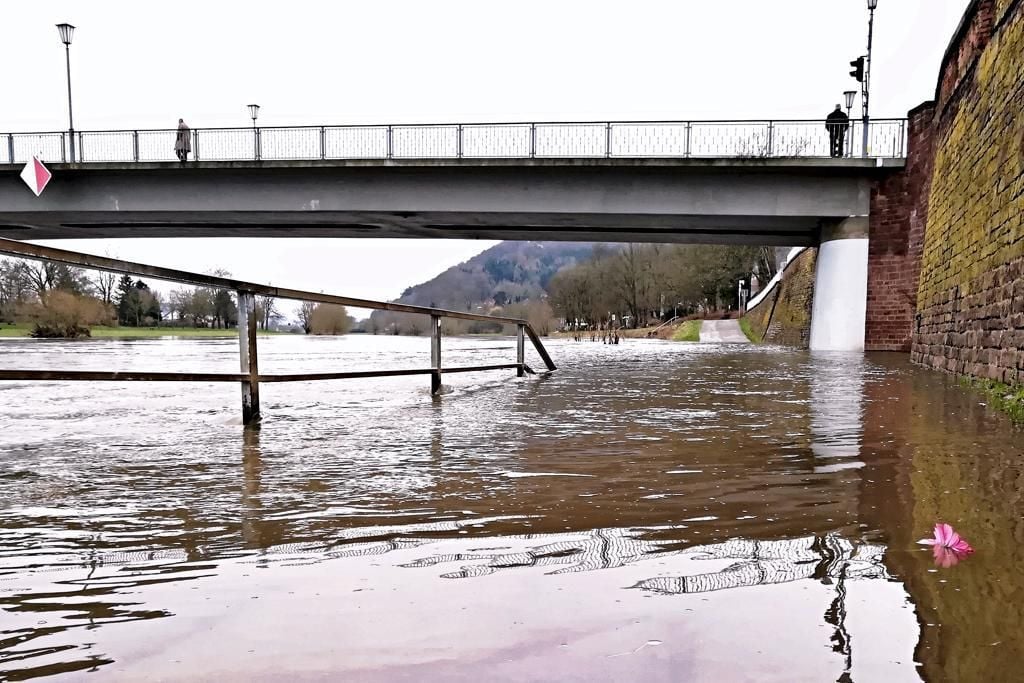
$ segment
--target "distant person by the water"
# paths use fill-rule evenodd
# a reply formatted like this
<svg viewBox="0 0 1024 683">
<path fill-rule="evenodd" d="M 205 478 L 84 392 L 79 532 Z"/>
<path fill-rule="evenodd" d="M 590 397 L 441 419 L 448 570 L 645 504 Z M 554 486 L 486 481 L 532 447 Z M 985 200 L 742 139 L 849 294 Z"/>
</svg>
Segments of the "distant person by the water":
<svg viewBox="0 0 1024 683">
<path fill-rule="evenodd" d="M 176 154 L 180 162 L 185 162 L 191 149 L 190 136 L 190 130 L 186 123 L 181 119 L 179 119 L 176 141 L 174 147 Z"/>
<path fill-rule="evenodd" d="M 845 135 L 850 126 L 849 121 L 849 117 L 843 112 L 840 104 L 836 104 L 835 109 L 826 118 L 826 128 L 828 129 L 830 140 L 830 156 L 834 158 L 844 156 Z"/>
</svg>

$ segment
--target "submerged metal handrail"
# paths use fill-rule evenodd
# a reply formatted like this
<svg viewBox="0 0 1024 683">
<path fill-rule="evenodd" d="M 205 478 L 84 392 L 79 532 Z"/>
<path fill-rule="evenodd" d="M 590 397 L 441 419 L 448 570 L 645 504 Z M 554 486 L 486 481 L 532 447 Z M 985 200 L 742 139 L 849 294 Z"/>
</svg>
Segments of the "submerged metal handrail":
<svg viewBox="0 0 1024 683">
<path fill-rule="evenodd" d="M 53 261 L 95 270 L 144 276 L 160 280 L 235 291 L 238 298 L 238 329 L 241 373 L 115 372 L 55 370 L 0 370 L 0 380 L 71 381 L 157 381 L 240 382 L 242 387 L 243 423 L 248 424 L 260 418 L 259 387 L 260 382 L 284 382 L 416 375 L 431 375 L 431 394 L 440 392 L 442 374 L 515 369 L 519 378 L 534 371 L 525 363 L 525 336 L 529 338 L 549 372 L 557 368 L 528 320 L 346 297 L 278 287 L 109 258 L 0 238 L 0 253 L 29 259 Z M 256 295 L 413 314 L 429 315 L 431 320 L 431 364 L 430 368 L 266 375 L 259 373 L 257 358 Z M 449 318 L 517 325 L 517 362 L 494 365 L 442 367 L 440 318 Z"/>
<path fill-rule="evenodd" d="M 831 157 L 829 135 L 823 119 L 769 120 L 741 120 L 529 122 L 340 125 L 191 128 L 189 134 L 191 161 L 272 160 L 340 160 L 344 159 L 387 160 L 415 159 L 648 158 L 702 158 L 721 157 L 756 158 Z M 176 161 L 177 129 L 124 129 L 74 132 L 78 163 L 123 163 Z M 868 123 L 868 150 L 864 155 L 863 121 L 852 120 L 846 134 L 845 157 L 902 158 L 906 153 L 907 119 L 874 119 Z M 66 162 L 70 157 L 68 131 L 0 133 L 0 163 L 24 163 L 34 155 L 47 162 Z"/>
</svg>

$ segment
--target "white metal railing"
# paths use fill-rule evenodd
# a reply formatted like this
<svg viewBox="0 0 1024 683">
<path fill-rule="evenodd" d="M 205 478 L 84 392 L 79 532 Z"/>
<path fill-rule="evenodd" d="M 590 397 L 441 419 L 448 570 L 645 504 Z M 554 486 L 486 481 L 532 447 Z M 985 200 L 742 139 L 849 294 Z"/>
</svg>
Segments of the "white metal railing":
<svg viewBox="0 0 1024 683">
<path fill-rule="evenodd" d="M 189 129 L 192 161 L 277 160 L 543 158 L 814 158 L 831 156 L 830 137 L 823 120 L 758 120 L 750 121 L 690 121 L 426 124 L 422 125 L 364 125 Z M 79 163 L 177 161 L 175 150 L 177 129 L 141 130 L 75 131 L 77 159 Z M 846 129 L 842 157 L 902 158 L 906 152 L 906 119 L 880 119 L 870 121 L 867 154 L 863 153 L 862 121 L 853 120 Z M 0 133 L 0 163 L 24 163 L 34 155 L 47 162 L 70 162 L 69 132 Z"/>
</svg>

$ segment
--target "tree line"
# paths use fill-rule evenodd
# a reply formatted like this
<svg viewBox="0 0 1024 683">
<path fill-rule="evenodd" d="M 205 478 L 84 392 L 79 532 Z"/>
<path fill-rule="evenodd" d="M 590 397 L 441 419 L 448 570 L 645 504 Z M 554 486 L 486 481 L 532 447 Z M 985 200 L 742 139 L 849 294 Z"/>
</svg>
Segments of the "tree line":
<svg viewBox="0 0 1024 683">
<path fill-rule="evenodd" d="M 612 320 L 630 327 L 641 327 L 677 314 L 683 315 L 714 310 L 737 308 L 738 285 L 741 280 L 748 284 L 752 273 L 761 282 L 767 282 L 775 273 L 774 251 L 770 248 L 720 245 L 690 245 L 628 244 L 618 249 L 597 245 L 588 261 L 560 270 L 552 279 L 548 286 L 549 301 L 555 312 L 569 323 L 578 321 L 589 326 L 608 325 Z"/>
<path fill-rule="evenodd" d="M 0 323 L 26 322 L 33 324 L 33 336 L 73 337 L 86 335 L 91 326 L 104 325 L 129 327 L 184 326 L 199 328 L 229 328 L 237 325 L 238 311 L 235 294 L 227 290 L 209 287 L 184 287 L 172 290 L 165 298 L 142 279 L 106 272 L 91 271 L 57 262 L 13 259 L 0 259 Z M 274 297 L 256 297 L 256 315 L 258 328 L 267 329 L 282 317 Z M 229 273 L 218 269 L 213 275 L 228 277 Z"/>
</svg>

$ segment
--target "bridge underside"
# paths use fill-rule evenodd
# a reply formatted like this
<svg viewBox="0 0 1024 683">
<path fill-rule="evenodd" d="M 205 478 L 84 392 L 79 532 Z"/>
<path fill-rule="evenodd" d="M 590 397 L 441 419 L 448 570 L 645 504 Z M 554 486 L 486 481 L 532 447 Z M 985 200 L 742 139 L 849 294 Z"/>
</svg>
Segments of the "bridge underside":
<svg viewBox="0 0 1024 683">
<path fill-rule="evenodd" d="M 38 199 L 17 178 L 18 167 L 0 166 L 0 237 L 23 239 L 162 237 L 377 237 L 710 243 L 794 246 L 817 244 L 822 227 L 854 215 L 867 215 L 872 178 L 898 168 L 898 162 L 852 159 L 739 159 L 717 160 L 669 159 L 467 160 L 344 162 L 234 162 L 55 165 L 53 181 Z"/>
<path fill-rule="evenodd" d="M 277 212 L 195 212 L 195 219 L 183 218 L 181 212 L 120 212 L 114 217 L 102 212 L 50 213 L 45 222 L 31 214 L 4 213 L 0 236 L 23 239 L 179 237 L 399 238 L 635 242 L 725 244 L 749 244 L 771 246 L 809 246 L 816 242 L 820 224 L 817 219 L 758 216 L 714 218 L 704 216 L 579 214 L 523 213 L 440 213 L 320 212 L 297 219 Z"/>
</svg>

